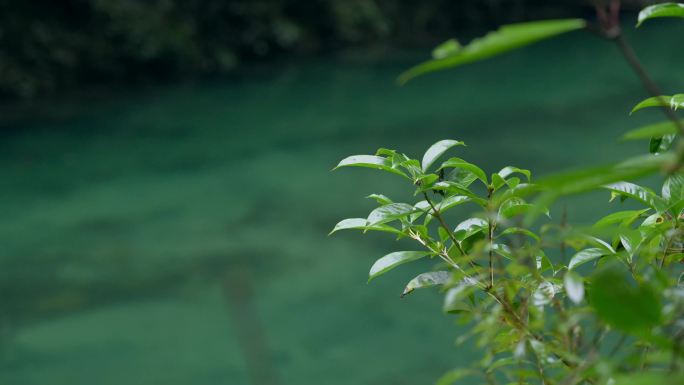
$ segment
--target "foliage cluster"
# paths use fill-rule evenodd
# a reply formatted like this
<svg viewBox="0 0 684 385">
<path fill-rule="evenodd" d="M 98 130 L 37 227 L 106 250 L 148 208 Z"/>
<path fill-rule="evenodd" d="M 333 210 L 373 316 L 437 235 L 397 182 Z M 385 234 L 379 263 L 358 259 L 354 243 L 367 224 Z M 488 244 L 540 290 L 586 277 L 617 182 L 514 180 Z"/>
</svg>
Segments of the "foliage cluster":
<svg viewBox="0 0 684 385">
<path fill-rule="evenodd" d="M 665 96 L 657 95 L 635 105 L 633 113 L 644 108 L 663 108 L 670 120 L 626 132 L 625 139 L 649 139 L 649 154 L 605 165 L 553 175 L 533 182 L 530 171 L 510 166 L 490 174 L 466 160 L 454 156 L 439 163 L 443 155 L 465 144 L 457 140 L 442 140 L 429 147 L 420 161 L 394 150 L 380 149 L 373 155 L 357 155 L 343 159 L 337 167 L 366 167 L 394 174 L 410 182 L 419 201 L 410 203 L 396 202 L 381 193 L 369 196 L 379 204 L 367 217 L 345 219 L 336 225 L 332 232 L 349 229 L 384 232 L 399 238 L 415 241 L 416 249 L 392 252 L 377 260 L 370 269 L 369 281 L 401 265 L 427 258 L 435 260 L 435 269 L 419 275 L 405 285 L 403 296 L 421 288 L 440 287 L 444 295 L 443 310 L 470 327 L 457 341 L 473 340 L 484 354 L 473 366 L 458 368 L 444 375 L 437 384 L 467 383 L 508 384 L 683 384 L 684 378 L 684 190 L 682 125 L 673 112 L 684 104 L 684 95 Z M 432 59 L 402 74 L 402 82 L 427 72 L 449 68 L 476 61 L 562 33 L 591 27 L 620 46 L 649 90 L 656 89 L 620 33 L 618 1 L 606 8 L 597 5 L 599 26 L 592 26 L 583 20 L 550 20 L 505 26 L 463 47 L 453 39 L 436 48 Z M 640 208 L 615 211 L 587 227 L 549 221 L 549 205 L 561 195 L 604 189 L 610 196 L 610 202 L 633 200 Z M 657 17 L 684 17 L 684 4 L 667 3 L 648 7 L 639 14 L 638 25 Z M 660 171 L 665 176 L 659 192 L 628 181 Z M 464 207 L 475 208 L 468 216 Z M 458 216 L 459 224 L 447 223 Z"/>
</svg>

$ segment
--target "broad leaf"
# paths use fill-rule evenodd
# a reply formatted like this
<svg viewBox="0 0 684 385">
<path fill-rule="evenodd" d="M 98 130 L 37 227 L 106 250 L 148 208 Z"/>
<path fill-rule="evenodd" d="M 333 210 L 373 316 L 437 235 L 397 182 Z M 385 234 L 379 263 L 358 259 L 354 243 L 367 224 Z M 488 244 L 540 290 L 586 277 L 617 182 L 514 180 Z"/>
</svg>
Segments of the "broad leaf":
<svg viewBox="0 0 684 385">
<path fill-rule="evenodd" d="M 415 77 L 423 74 L 455 67 L 481 60 L 525 46 L 530 44 L 568 32 L 584 28 L 586 23 L 581 19 L 560 19 L 529 22 L 505 25 L 498 30 L 489 33 L 483 37 L 472 40 L 469 44 L 456 52 L 443 58 L 427 61 L 412 68 L 400 75 L 399 82 L 403 84 Z"/>
<path fill-rule="evenodd" d="M 642 101 L 635 106 L 630 113 L 633 113 L 644 108 L 655 107 L 668 107 L 674 110 L 676 110 L 680 107 L 684 106 L 684 94 L 675 94 L 677 95 L 669 96 L 663 95 L 649 98 Z"/>
<path fill-rule="evenodd" d="M 584 283 L 582 277 L 578 274 L 572 271 L 567 271 L 564 278 L 564 285 L 565 291 L 569 299 L 576 304 L 581 303 L 584 297 L 585 290 L 584 289 Z"/>
<path fill-rule="evenodd" d="M 348 218 L 350 219 L 345 219 L 336 224 L 335 228 L 328 234 L 330 235 L 340 230 L 353 229 L 369 230 L 380 231 L 388 232 L 398 234 L 402 234 L 402 232 L 388 225 L 378 224 L 367 226 L 367 219 L 363 218 Z"/>
<path fill-rule="evenodd" d="M 446 168 L 461 168 L 469 171 L 473 174 L 486 185 L 488 184 L 487 177 L 485 173 L 482 169 L 477 166 L 462 159 L 458 158 L 450 158 L 441 165 L 440 170 Z"/>
<path fill-rule="evenodd" d="M 377 208 L 370 213 L 367 219 L 367 226 L 370 226 L 385 223 L 405 217 L 418 210 L 415 207 L 405 203 L 392 203 L 390 204 L 384 205 Z"/>
<path fill-rule="evenodd" d="M 662 198 L 658 196 L 651 190 L 642 186 L 627 182 L 620 182 L 605 186 L 603 187 L 611 191 L 611 200 L 618 196 L 628 197 L 636 200 L 660 212 L 664 211 L 667 207 L 667 203 Z"/>
<path fill-rule="evenodd" d="M 522 228 L 518 227 L 509 227 L 500 233 L 498 237 L 507 235 L 518 234 L 522 234 L 527 236 L 537 241 L 541 241 L 538 235 L 527 229 Z"/>
<path fill-rule="evenodd" d="M 442 140 L 432 145 L 424 155 L 421 163 L 423 172 L 426 172 L 431 165 L 442 155 L 449 149 L 455 146 L 465 146 L 464 142 L 453 140 Z"/>
<path fill-rule="evenodd" d="M 460 223 L 459 223 L 454 231 L 455 238 L 461 241 L 471 236 L 476 233 L 483 231 L 488 225 L 487 221 L 483 219 L 479 218 L 470 218 Z"/>
<path fill-rule="evenodd" d="M 654 289 L 644 283 L 640 285 L 630 284 L 629 278 L 614 266 L 602 270 L 593 276 L 591 288 L 589 295 L 591 306 L 595 309 L 598 316 L 610 325 L 622 331 L 642 333 L 659 324 L 661 317 L 661 308 L 660 299 Z"/>
<path fill-rule="evenodd" d="M 382 205 L 393 203 L 393 201 L 389 198 L 384 195 L 380 194 L 372 194 L 367 197 L 368 198 L 373 199 L 377 202 Z"/>
<path fill-rule="evenodd" d="M 439 285 L 443 285 L 449 281 L 451 277 L 451 273 L 447 271 L 437 271 L 433 272 L 423 273 L 417 276 L 410 281 L 405 288 L 401 296 L 409 294 L 416 289 L 431 287 Z"/>
<path fill-rule="evenodd" d="M 605 255 L 606 255 L 606 250 L 599 248 L 589 248 L 580 251 L 575 254 L 571 259 L 568 265 L 568 269 L 571 270 L 578 266 L 583 264 L 597 259 Z"/>
<path fill-rule="evenodd" d="M 608 215 L 602 218 L 593 225 L 593 226 L 597 228 L 604 227 L 616 224 L 625 225 L 629 225 L 637 219 L 643 214 L 651 209 L 644 209 L 642 210 L 633 210 L 619 211 Z"/>
<path fill-rule="evenodd" d="M 661 194 L 664 199 L 668 201 L 668 205 L 674 204 L 684 199 L 684 177 L 680 174 L 673 174 L 668 177 L 665 181 L 663 185 Z"/>
<path fill-rule="evenodd" d="M 388 254 L 377 260 L 372 266 L 369 273 L 369 282 L 373 279 L 402 264 L 414 261 L 424 257 L 429 253 L 422 251 L 399 251 Z"/>
<path fill-rule="evenodd" d="M 641 24 L 647 20 L 655 18 L 670 17 L 675 17 L 684 18 L 684 4 L 674 3 L 664 3 L 662 4 L 658 4 L 646 7 L 639 13 L 638 18 L 637 27 L 641 26 Z"/>
<path fill-rule="evenodd" d="M 524 175 L 527 179 L 528 182 L 530 182 L 531 176 L 531 172 L 528 170 L 515 167 L 511 166 L 507 166 L 498 172 L 498 175 L 505 179 L 512 175 L 516 173 Z"/>
<path fill-rule="evenodd" d="M 633 140 L 650 139 L 654 137 L 661 137 L 665 135 L 674 134 L 678 133 L 678 129 L 676 124 L 671 121 L 665 121 L 657 123 L 648 125 L 631 130 L 627 132 L 623 135 L 622 139 L 627 140 Z"/>
<path fill-rule="evenodd" d="M 405 173 L 398 169 L 394 168 L 391 160 L 383 157 L 370 155 L 354 155 L 346 158 L 339 162 L 339 163 L 333 170 L 338 168 L 351 166 L 372 168 L 389 172 L 409 178 Z"/>
</svg>

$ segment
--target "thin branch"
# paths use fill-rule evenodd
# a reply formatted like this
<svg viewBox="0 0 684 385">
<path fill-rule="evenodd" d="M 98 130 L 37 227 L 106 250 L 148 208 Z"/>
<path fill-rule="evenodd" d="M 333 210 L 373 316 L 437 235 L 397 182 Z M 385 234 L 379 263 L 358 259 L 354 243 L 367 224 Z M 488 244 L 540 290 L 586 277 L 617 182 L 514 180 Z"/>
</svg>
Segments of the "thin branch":
<svg viewBox="0 0 684 385">
<path fill-rule="evenodd" d="M 431 200 L 426 192 L 423 192 L 424 197 L 427 202 L 431 208 L 433 213 L 432 212 L 433 217 L 437 218 L 439 222 L 444 229 L 447 233 L 449 237 L 457 248 L 460 253 L 466 258 L 466 253 L 460 244 L 456 239 L 450 227 L 446 223 L 438 209 L 435 206 Z M 469 263 L 473 269 L 477 270 L 477 266 L 472 260 L 468 259 Z"/>
</svg>

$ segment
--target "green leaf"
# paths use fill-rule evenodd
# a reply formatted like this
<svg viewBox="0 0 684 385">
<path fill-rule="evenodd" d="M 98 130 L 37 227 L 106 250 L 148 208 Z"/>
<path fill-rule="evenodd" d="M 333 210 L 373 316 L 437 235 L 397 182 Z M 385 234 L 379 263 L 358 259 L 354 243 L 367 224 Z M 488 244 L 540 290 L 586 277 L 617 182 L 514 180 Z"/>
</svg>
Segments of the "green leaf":
<svg viewBox="0 0 684 385">
<path fill-rule="evenodd" d="M 641 24 L 647 20 L 655 18 L 670 17 L 677 17 L 684 18 L 684 4 L 672 3 L 664 3 L 662 4 L 658 4 L 646 7 L 639 13 L 638 18 L 637 27 L 641 26 Z"/>
<path fill-rule="evenodd" d="M 677 125 L 670 121 L 666 121 L 648 125 L 631 130 L 625 133 L 622 138 L 624 140 L 635 140 L 650 139 L 654 137 L 661 137 L 665 135 L 672 134 L 677 134 L 678 130 Z M 684 120 L 682 122 L 684 125 Z"/>
<path fill-rule="evenodd" d="M 445 211 L 460 204 L 468 202 L 471 200 L 469 197 L 460 195 L 454 195 L 446 198 L 437 204 L 437 209 L 441 212 Z"/>
<path fill-rule="evenodd" d="M 527 236 L 537 241 L 541 241 L 538 235 L 527 229 L 518 227 L 510 227 L 501 232 L 497 238 L 501 236 L 509 235 L 514 234 L 522 234 Z"/>
<path fill-rule="evenodd" d="M 474 288 L 477 287 L 477 281 L 470 279 L 465 279 L 454 287 L 448 290 L 445 296 L 443 307 L 443 312 L 452 313 L 471 310 L 471 308 L 465 301 L 470 294 L 472 294 Z"/>
<path fill-rule="evenodd" d="M 585 21 L 581 19 L 560 19 L 529 22 L 505 25 L 498 30 L 489 33 L 483 37 L 472 40 L 469 44 L 453 54 L 439 59 L 435 59 L 419 64 L 400 75 L 399 82 L 403 84 L 417 76 L 431 72 L 452 68 L 477 61 L 483 60 L 542 40 L 585 27 Z"/>
<path fill-rule="evenodd" d="M 569 299 L 576 304 L 580 304 L 583 300 L 585 291 L 584 286 L 583 278 L 578 274 L 573 271 L 568 270 L 564 277 L 564 285 L 565 291 Z"/>
<path fill-rule="evenodd" d="M 352 229 L 371 230 L 388 232 L 398 234 L 402 234 L 402 232 L 390 226 L 382 224 L 367 226 L 367 219 L 363 218 L 348 218 L 350 219 L 345 219 L 336 224 L 335 228 L 328 234 L 330 235 L 336 232 L 341 230 Z"/>
<path fill-rule="evenodd" d="M 405 203 L 393 203 L 384 205 L 377 208 L 370 213 L 367 219 L 367 226 L 370 226 L 385 223 L 405 217 L 417 211 L 415 207 Z"/>
<path fill-rule="evenodd" d="M 439 45 L 433 49 L 432 54 L 433 59 L 442 59 L 456 54 L 460 51 L 462 47 L 457 40 L 452 38 Z"/>
<path fill-rule="evenodd" d="M 424 257 L 429 254 L 423 251 L 398 251 L 386 255 L 375 262 L 372 266 L 369 273 L 369 282 L 373 279 L 402 264 L 414 261 Z"/>
<path fill-rule="evenodd" d="M 635 106 L 630 113 L 630 114 L 635 112 L 644 108 L 655 107 L 669 107 L 673 110 L 676 110 L 680 107 L 684 106 L 684 94 L 675 94 L 677 95 L 670 96 L 664 95 L 653 97 L 648 98 L 642 101 Z"/>
<path fill-rule="evenodd" d="M 501 219 L 509 219 L 516 216 L 529 213 L 531 211 L 539 211 L 544 212 L 548 217 L 549 213 L 547 209 L 530 204 L 524 201 L 522 198 L 510 198 L 502 203 L 499 209 L 498 216 Z"/>
<path fill-rule="evenodd" d="M 454 235 L 457 240 L 461 241 L 471 236 L 476 233 L 483 231 L 488 225 L 487 221 L 483 219 L 479 218 L 470 218 L 458 224 L 454 231 Z"/>
<path fill-rule="evenodd" d="M 455 369 L 450 371 L 446 373 L 437 381 L 435 385 L 453 385 L 462 378 L 473 375 L 473 371 L 469 369 L 461 368 Z"/>
<path fill-rule="evenodd" d="M 606 255 L 606 250 L 599 248 L 589 248 L 580 251 L 575 254 L 571 259 L 568 265 L 568 269 L 571 270 L 576 267 L 599 258 Z"/>
<path fill-rule="evenodd" d="M 428 168 L 442 155 L 449 149 L 455 146 L 465 146 L 464 142 L 453 140 L 441 140 L 432 145 L 426 152 L 423 157 L 422 162 L 422 168 L 423 172 L 427 172 Z"/>
<path fill-rule="evenodd" d="M 632 179 L 644 176 L 657 171 L 672 158 L 664 155 L 646 155 L 635 157 L 619 163 L 558 173 L 541 179 L 537 184 L 558 196 L 583 192 L 595 189 L 604 185 L 624 180 Z"/>
<path fill-rule="evenodd" d="M 373 199 L 377 202 L 382 205 L 393 203 L 393 201 L 389 198 L 384 195 L 380 194 L 372 194 L 367 197 L 368 198 Z"/>
<path fill-rule="evenodd" d="M 667 202 L 669 206 L 675 205 L 684 199 L 684 177 L 680 174 L 673 174 L 668 177 L 663 184 L 662 189 L 661 195 Z M 678 215 L 679 210 L 675 206 L 675 210 Z"/>
<path fill-rule="evenodd" d="M 471 172 L 480 180 L 486 185 L 488 184 L 487 177 L 485 173 L 482 169 L 477 166 L 462 159 L 458 158 L 451 158 L 440 165 L 439 169 L 450 168 L 461 168 L 467 170 Z"/>
<path fill-rule="evenodd" d="M 437 271 L 433 272 L 423 273 L 417 276 L 410 281 L 405 288 L 401 296 L 402 297 L 409 294 L 416 289 L 431 287 L 445 284 L 449 281 L 451 277 L 451 273 L 447 271 Z"/>
<path fill-rule="evenodd" d="M 616 224 L 629 225 L 637 219 L 643 214 L 651 209 L 643 209 L 641 210 L 633 210 L 619 211 L 608 215 L 602 218 L 593 225 L 593 226 L 597 228 L 604 227 Z"/>
<path fill-rule="evenodd" d="M 467 196 L 474 202 L 481 206 L 485 207 L 487 204 L 487 200 L 479 197 L 467 188 L 460 184 L 455 182 L 449 181 L 443 181 L 436 183 L 433 187 L 432 185 L 432 190 L 442 191 L 446 191 L 451 194 L 455 194 Z"/>
<path fill-rule="evenodd" d="M 358 167 L 364 167 L 382 170 L 396 174 L 411 179 L 403 172 L 393 167 L 392 160 L 378 156 L 366 155 L 354 155 L 346 158 L 339 162 L 339 163 L 333 170 L 343 167 L 353 166 Z"/>
<path fill-rule="evenodd" d="M 518 167 L 507 166 L 498 172 L 499 177 L 500 176 L 504 179 L 508 178 L 509 176 L 516 173 L 524 175 L 529 183 L 531 179 L 531 173 L 529 170 L 517 168 Z"/>
<path fill-rule="evenodd" d="M 614 266 L 600 270 L 591 279 L 592 284 L 589 294 L 591 306 L 595 309 L 598 316 L 607 323 L 617 329 L 632 333 L 646 332 L 651 328 L 659 324 L 661 317 L 661 308 L 660 299 L 654 289 L 646 284 L 630 284 L 629 279 L 622 271 Z"/>
<path fill-rule="evenodd" d="M 611 200 L 618 196 L 625 196 L 637 200 L 659 212 L 663 211 L 667 208 L 667 204 L 664 200 L 649 189 L 629 182 L 617 182 L 603 187 L 611 191 Z"/>
</svg>

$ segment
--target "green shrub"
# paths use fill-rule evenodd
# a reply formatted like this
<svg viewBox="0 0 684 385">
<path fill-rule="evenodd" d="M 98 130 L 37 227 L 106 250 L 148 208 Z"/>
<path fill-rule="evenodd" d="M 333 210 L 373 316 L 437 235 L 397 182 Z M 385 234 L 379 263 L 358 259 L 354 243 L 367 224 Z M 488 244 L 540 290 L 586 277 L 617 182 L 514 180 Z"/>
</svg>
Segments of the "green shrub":
<svg viewBox="0 0 684 385">
<path fill-rule="evenodd" d="M 371 195 L 380 205 L 365 218 L 345 219 L 337 224 L 332 232 L 348 229 L 383 232 L 415 241 L 415 249 L 392 252 L 377 260 L 370 269 L 369 281 L 405 263 L 431 257 L 437 262 L 437 269 L 420 274 L 405 285 L 403 296 L 422 288 L 439 287 L 444 294 L 443 311 L 454 314 L 471 327 L 461 339 L 473 338 L 483 357 L 471 367 L 458 368 L 444 375 L 437 384 L 465 383 L 512 384 L 684 384 L 682 343 L 684 339 L 684 239 L 683 235 L 684 193 L 682 125 L 673 111 L 684 104 L 684 95 L 661 96 L 620 32 L 617 1 L 608 8 L 597 8 L 600 25 L 594 26 L 582 20 L 551 20 L 506 26 L 464 46 L 452 39 L 436 49 L 431 59 L 400 76 L 401 83 L 416 76 L 481 60 L 555 35 L 581 29 L 592 29 L 607 39 L 616 42 L 653 96 L 633 108 L 661 107 L 670 120 L 627 132 L 626 139 L 649 139 L 649 155 L 554 175 L 533 182 L 530 171 L 509 166 L 491 174 L 457 156 L 439 160 L 465 144 L 457 140 L 438 140 L 419 160 L 394 150 L 379 149 L 375 155 L 355 155 L 342 160 L 337 167 L 365 167 L 392 173 L 410 182 L 418 202 L 403 203 L 379 194 Z M 585 229 L 568 223 L 554 224 L 543 217 L 557 197 L 603 188 L 612 200 L 633 200 L 641 208 L 614 212 Z M 639 16 L 639 24 L 656 17 L 684 17 L 684 4 L 663 4 L 645 8 Z M 659 172 L 665 176 L 660 193 L 627 181 Z M 466 212 L 465 207 L 476 208 L 471 215 L 460 216 L 459 223 L 447 223 L 446 211 Z M 568 248 L 574 253 L 565 257 Z"/>
</svg>

